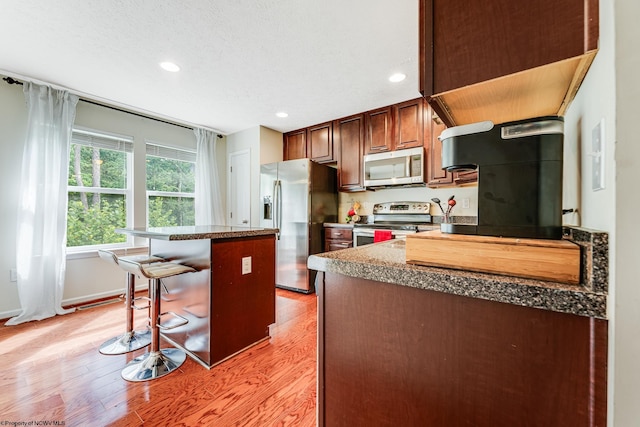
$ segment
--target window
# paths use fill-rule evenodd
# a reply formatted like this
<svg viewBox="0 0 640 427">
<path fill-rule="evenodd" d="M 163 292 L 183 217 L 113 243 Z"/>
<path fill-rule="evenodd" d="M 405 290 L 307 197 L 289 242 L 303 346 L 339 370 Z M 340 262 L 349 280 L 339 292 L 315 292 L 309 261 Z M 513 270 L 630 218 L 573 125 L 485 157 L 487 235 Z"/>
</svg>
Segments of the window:
<svg viewBox="0 0 640 427">
<path fill-rule="evenodd" d="M 132 138 L 103 133 L 74 127 L 70 149 L 68 175 L 67 247 L 77 249 L 84 247 L 100 245 L 120 246 L 127 242 L 127 236 L 115 233 L 114 229 L 126 227 L 130 220 L 131 192 L 130 188 L 131 176 L 131 155 L 133 147 Z"/>
<path fill-rule="evenodd" d="M 184 226 L 195 225 L 195 166 L 196 154 L 192 151 L 168 147 L 148 142 L 146 146 L 147 215 L 148 227 Z"/>
</svg>

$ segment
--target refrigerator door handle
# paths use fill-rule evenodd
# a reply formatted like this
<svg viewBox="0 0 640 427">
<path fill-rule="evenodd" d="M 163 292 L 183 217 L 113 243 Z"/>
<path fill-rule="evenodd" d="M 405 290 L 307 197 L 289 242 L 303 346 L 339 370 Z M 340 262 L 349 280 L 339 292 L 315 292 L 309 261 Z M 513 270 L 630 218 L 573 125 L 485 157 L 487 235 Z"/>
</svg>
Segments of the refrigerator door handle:
<svg viewBox="0 0 640 427">
<path fill-rule="evenodd" d="M 277 180 L 273 180 L 273 189 L 272 193 L 273 197 L 272 206 L 272 217 L 271 219 L 273 228 L 276 228 L 277 218 L 277 213 L 278 215 L 277 208 Z"/>
<path fill-rule="evenodd" d="M 278 229 L 280 230 L 282 229 L 282 225 L 283 213 L 282 209 L 283 204 L 282 189 L 281 181 L 279 179 L 278 182 Z M 279 231 L 278 236 L 279 239 L 281 234 L 281 233 Z"/>
<path fill-rule="evenodd" d="M 281 181 L 277 179 L 274 183 L 274 227 L 280 229 L 282 225 L 282 198 Z M 280 240 L 280 231 L 277 234 L 277 239 Z"/>
</svg>

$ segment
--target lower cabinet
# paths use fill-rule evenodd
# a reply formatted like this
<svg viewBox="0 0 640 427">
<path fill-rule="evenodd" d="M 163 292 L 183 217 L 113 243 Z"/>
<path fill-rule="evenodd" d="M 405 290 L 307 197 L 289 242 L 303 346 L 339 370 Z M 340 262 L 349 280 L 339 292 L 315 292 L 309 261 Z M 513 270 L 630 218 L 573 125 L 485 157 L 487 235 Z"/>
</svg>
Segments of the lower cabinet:
<svg viewBox="0 0 640 427">
<path fill-rule="evenodd" d="M 598 319 L 420 289 L 330 273 L 320 273 L 317 281 L 318 309 L 318 426 L 477 426 L 606 426 L 607 336 L 607 321 Z"/>
<path fill-rule="evenodd" d="M 353 233 L 350 228 L 338 227 L 325 227 L 325 251 L 327 252 L 336 250 L 349 248 L 353 247 Z"/>
</svg>

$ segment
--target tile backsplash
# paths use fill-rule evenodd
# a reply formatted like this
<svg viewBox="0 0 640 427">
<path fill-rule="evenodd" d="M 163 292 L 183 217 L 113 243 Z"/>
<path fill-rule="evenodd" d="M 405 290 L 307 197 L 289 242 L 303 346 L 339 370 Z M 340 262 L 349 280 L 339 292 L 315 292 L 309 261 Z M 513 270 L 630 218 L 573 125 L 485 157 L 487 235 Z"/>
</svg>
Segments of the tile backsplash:
<svg viewBox="0 0 640 427">
<path fill-rule="evenodd" d="M 438 188 L 419 187 L 401 188 L 393 188 L 353 193 L 339 193 L 339 222 L 346 222 L 345 218 L 349 210 L 353 205 L 354 202 L 360 202 L 361 208 L 357 211 L 360 216 L 373 214 L 373 207 L 376 203 L 387 202 L 412 201 L 429 202 L 432 204 L 430 213 L 434 216 L 438 216 L 442 215 L 438 206 L 430 200 L 433 198 L 439 198 L 444 208 L 450 196 L 455 195 L 456 205 L 452 210 L 452 215 L 457 216 L 477 216 L 477 186 L 473 186 Z M 466 198 L 470 207 L 463 207 Z"/>
</svg>

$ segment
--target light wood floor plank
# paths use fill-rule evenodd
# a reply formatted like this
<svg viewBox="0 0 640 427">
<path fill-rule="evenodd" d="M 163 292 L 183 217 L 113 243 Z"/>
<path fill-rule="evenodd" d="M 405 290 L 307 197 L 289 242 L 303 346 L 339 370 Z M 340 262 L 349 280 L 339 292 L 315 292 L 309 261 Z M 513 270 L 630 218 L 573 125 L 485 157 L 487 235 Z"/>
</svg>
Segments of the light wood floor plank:
<svg viewBox="0 0 640 427">
<path fill-rule="evenodd" d="M 304 295 L 278 289 L 276 295 L 276 323 L 270 327 L 271 338 L 208 370 L 189 358 L 177 372 L 151 382 L 131 383 L 120 378 L 120 372 L 127 362 L 146 350 L 139 350 L 127 355 L 105 356 L 98 352 L 99 345 L 110 337 L 121 334 L 126 319 L 122 303 L 109 304 L 37 322 L 0 328 L 0 355 L 2 362 L 0 381 L 0 413 L 5 421 L 64 421 L 66 426 L 106 425 L 113 426 L 265 426 L 314 426 L 316 422 L 316 354 L 317 300 L 315 295 Z M 143 325 L 142 315 L 138 315 L 138 325 Z M 169 346 L 162 340 L 162 347 Z"/>
</svg>

